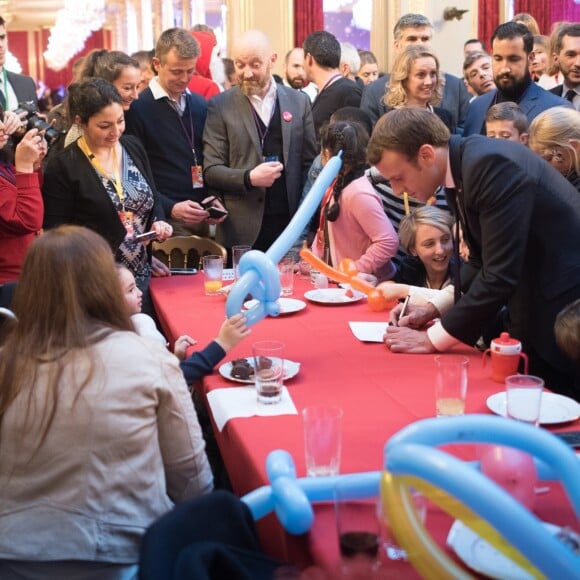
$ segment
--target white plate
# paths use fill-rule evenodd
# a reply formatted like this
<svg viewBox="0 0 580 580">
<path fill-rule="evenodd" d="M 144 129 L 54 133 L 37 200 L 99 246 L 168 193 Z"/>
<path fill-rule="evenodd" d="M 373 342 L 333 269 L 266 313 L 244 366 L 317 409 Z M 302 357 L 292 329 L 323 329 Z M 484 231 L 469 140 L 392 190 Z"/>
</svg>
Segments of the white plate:
<svg viewBox="0 0 580 580">
<path fill-rule="evenodd" d="M 568 397 L 550 392 L 543 392 L 542 395 L 540 413 L 540 424 L 555 424 L 573 421 L 580 417 L 580 404 Z M 506 392 L 502 391 L 490 396 L 486 402 L 488 408 L 493 412 L 502 416 L 507 416 L 507 405 Z"/>
<path fill-rule="evenodd" d="M 491 578 L 502 580 L 508 578 L 512 580 L 528 580 L 533 578 L 530 574 L 501 553 L 460 521 L 456 520 L 450 529 L 447 539 L 447 545 L 451 547 L 462 561 L 473 570 Z M 554 535 L 561 529 L 557 526 L 544 522 L 544 526 Z"/>
<path fill-rule="evenodd" d="M 276 300 L 280 307 L 280 315 L 291 314 L 300 311 L 306 307 L 306 303 L 304 301 L 297 299 L 282 297 Z M 246 301 L 243 305 L 245 309 L 250 309 L 258 303 L 258 301 L 254 299 L 252 300 Z"/>
<path fill-rule="evenodd" d="M 351 297 L 346 294 L 347 290 L 340 288 L 330 288 L 326 289 L 316 289 L 308 291 L 303 296 L 310 301 L 317 303 L 330 305 L 347 304 L 357 302 L 366 296 L 364 293 L 355 290 L 351 290 L 353 296 Z"/>
<path fill-rule="evenodd" d="M 254 379 L 240 379 L 231 376 L 232 365 L 232 361 L 228 361 L 220 366 L 218 370 L 221 376 L 231 381 L 248 384 L 254 384 Z M 285 380 L 291 379 L 298 374 L 301 364 L 287 359 L 285 361 Z M 245 357 L 251 366 L 253 366 L 253 357 Z"/>
</svg>

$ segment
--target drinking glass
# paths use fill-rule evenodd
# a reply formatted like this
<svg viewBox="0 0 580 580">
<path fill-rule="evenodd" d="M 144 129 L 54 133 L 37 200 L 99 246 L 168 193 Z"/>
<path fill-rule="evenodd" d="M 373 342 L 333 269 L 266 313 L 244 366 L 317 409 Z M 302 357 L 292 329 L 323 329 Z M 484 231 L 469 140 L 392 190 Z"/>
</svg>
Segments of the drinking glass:
<svg viewBox="0 0 580 580">
<path fill-rule="evenodd" d="M 381 541 L 387 557 L 391 560 L 400 560 L 407 561 L 408 557 L 407 553 L 403 548 L 399 546 L 395 538 L 391 525 L 389 515 L 380 497 L 377 503 L 377 513 L 380 524 L 381 532 Z M 426 520 L 427 512 L 427 502 L 425 496 L 415 489 L 411 488 L 409 491 L 414 506 L 420 520 L 424 524 Z"/>
<path fill-rule="evenodd" d="M 251 250 L 251 246 L 247 245 L 236 245 L 232 247 L 232 264 L 234 272 L 234 280 L 238 280 L 240 276 L 239 267 L 239 263 L 242 256 L 244 254 L 248 251 Z"/>
<path fill-rule="evenodd" d="M 339 471 L 341 453 L 342 423 L 343 411 L 339 407 L 316 405 L 308 407 L 303 410 L 304 428 L 305 452 L 307 475 L 311 477 L 337 475 Z"/>
<path fill-rule="evenodd" d="M 207 255 L 202 257 L 202 264 L 204 276 L 204 290 L 205 294 L 210 296 L 219 294 L 222 287 L 223 267 L 223 259 L 221 256 L 213 255 Z"/>
<path fill-rule="evenodd" d="M 350 575 L 362 578 L 368 578 L 370 574 L 379 567 L 379 522 L 377 518 L 376 509 L 377 497 L 363 498 L 358 497 L 355 480 L 348 477 L 344 477 L 337 481 L 334 486 L 335 511 L 342 570 L 344 575 Z"/>
<path fill-rule="evenodd" d="M 293 255 L 287 255 L 282 258 L 278 265 L 278 268 L 280 276 L 281 296 L 291 296 L 293 292 L 294 280 L 294 269 L 295 261 Z"/>
<path fill-rule="evenodd" d="M 255 383 L 257 394 L 258 402 L 264 404 L 274 404 L 281 401 L 284 373 L 284 350 L 285 346 L 283 342 L 272 340 L 266 340 L 257 342 L 253 344 L 253 350 L 255 377 Z"/>
<path fill-rule="evenodd" d="M 436 403 L 436 417 L 442 417 L 464 415 L 468 379 L 467 372 L 469 361 L 467 357 L 458 355 L 440 355 L 435 357 L 436 370 L 435 377 Z"/>
<path fill-rule="evenodd" d="M 512 375 L 505 378 L 507 407 L 507 415 L 511 418 L 538 426 L 540 421 L 541 399 L 544 385 L 544 381 L 538 377 L 530 375 Z"/>
</svg>

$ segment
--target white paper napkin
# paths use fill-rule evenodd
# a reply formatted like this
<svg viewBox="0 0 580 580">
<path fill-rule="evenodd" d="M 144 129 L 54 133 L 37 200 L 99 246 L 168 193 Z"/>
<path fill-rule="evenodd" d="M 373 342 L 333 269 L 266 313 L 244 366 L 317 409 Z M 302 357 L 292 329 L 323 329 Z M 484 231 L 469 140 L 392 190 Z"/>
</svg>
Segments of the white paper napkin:
<svg viewBox="0 0 580 580">
<path fill-rule="evenodd" d="M 349 325 L 356 338 L 364 342 L 383 342 L 383 338 L 388 324 L 387 322 L 349 322 Z"/>
<path fill-rule="evenodd" d="M 227 421 L 233 418 L 260 416 L 273 416 L 291 414 L 297 414 L 297 410 L 285 386 L 282 390 L 282 397 L 280 403 L 267 405 L 258 403 L 255 387 L 245 387 L 220 388 L 210 391 L 207 396 L 209 405 L 213 414 L 214 419 L 219 430 L 221 432 Z"/>
</svg>

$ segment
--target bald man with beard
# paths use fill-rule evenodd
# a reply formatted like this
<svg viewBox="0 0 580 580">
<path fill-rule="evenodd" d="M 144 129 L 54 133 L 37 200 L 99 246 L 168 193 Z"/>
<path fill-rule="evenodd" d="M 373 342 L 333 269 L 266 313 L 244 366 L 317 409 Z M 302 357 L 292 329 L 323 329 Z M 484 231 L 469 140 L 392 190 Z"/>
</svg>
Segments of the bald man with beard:
<svg viewBox="0 0 580 580">
<path fill-rule="evenodd" d="M 272 75 L 272 70 L 277 58 L 266 35 L 259 31 L 253 30 L 240 35 L 234 43 L 232 53 L 238 85 L 216 96 L 209 101 L 204 136 L 204 179 L 209 189 L 220 197 L 229 213 L 228 218 L 217 227 L 216 239 L 228 248 L 238 244 L 245 244 L 261 250 L 267 250 L 284 229 L 297 209 L 301 193 L 308 171 L 317 151 L 309 99 L 305 94 L 275 82 Z"/>
</svg>

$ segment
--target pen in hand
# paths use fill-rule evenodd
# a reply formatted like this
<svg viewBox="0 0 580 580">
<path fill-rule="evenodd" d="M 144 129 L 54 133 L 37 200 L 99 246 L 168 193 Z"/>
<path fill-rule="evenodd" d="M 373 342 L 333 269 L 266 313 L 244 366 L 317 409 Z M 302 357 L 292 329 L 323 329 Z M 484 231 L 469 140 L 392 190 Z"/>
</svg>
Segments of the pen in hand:
<svg viewBox="0 0 580 580">
<path fill-rule="evenodd" d="M 407 295 L 403 303 L 402 309 L 401 310 L 399 314 L 398 321 L 400 321 L 405 314 L 406 309 L 408 305 L 410 299 L 410 295 Z"/>
</svg>

